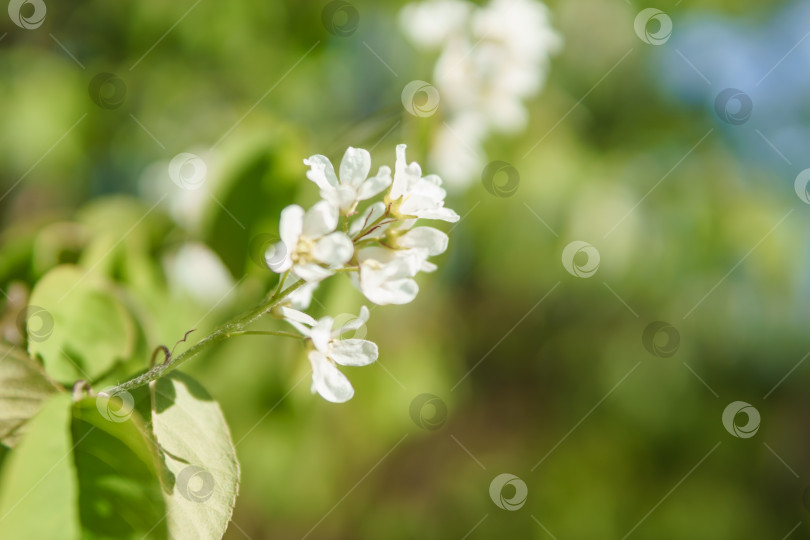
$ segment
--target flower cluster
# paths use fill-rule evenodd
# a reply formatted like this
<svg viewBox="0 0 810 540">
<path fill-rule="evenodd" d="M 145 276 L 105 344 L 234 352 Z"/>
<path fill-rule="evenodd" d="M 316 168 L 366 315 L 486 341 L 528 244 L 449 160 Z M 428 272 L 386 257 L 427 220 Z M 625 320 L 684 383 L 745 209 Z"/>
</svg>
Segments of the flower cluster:
<svg viewBox="0 0 810 540">
<path fill-rule="evenodd" d="M 538 93 L 544 84 L 551 56 L 560 49 L 561 39 L 551 26 L 547 6 L 538 0 L 491 0 L 488 5 L 479 7 L 464 0 L 427 0 L 407 5 L 400 12 L 400 22 L 406 36 L 418 47 L 441 50 L 433 75 L 446 115 L 445 121 L 439 129 L 431 150 L 430 161 L 446 181 L 452 184 L 464 184 L 479 174 L 485 163 L 483 143 L 489 132 L 515 133 L 525 128 L 529 116 L 523 101 Z"/>
<path fill-rule="evenodd" d="M 369 151 L 349 147 L 346 151 L 337 172 L 328 158 L 317 154 L 303 161 L 309 167 L 307 178 L 317 185 L 322 199 L 307 210 L 295 204 L 282 210 L 280 221 L 280 241 L 267 249 L 265 256 L 268 267 L 281 275 L 283 288 L 304 280 L 289 296 L 279 314 L 300 332 L 310 345 L 308 356 L 313 370 L 312 390 L 331 402 L 345 402 L 355 394 L 352 386 L 335 365 L 360 366 L 374 362 L 379 354 L 375 343 L 361 339 L 341 339 L 341 335 L 365 324 L 370 311 L 363 307 L 358 318 L 335 330 L 335 320 L 327 316 L 317 321 L 302 311 L 308 308 L 314 291 L 323 280 L 339 272 L 348 273 L 352 282 L 370 302 L 380 305 L 409 303 L 417 296 L 418 286 L 414 278 L 420 272 L 431 272 L 437 268 L 428 258 L 445 252 L 449 237 L 443 232 L 430 226 L 416 226 L 418 219 L 458 221 L 458 214 L 443 205 L 446 194 L 438 175 L 423 175 L 419 163 L 406 161 L 405 144 L 396 146 L 396 159 L 393 175 L 390 167 L 380 167 L 376 175 L 370 177 L 371 159 Z M 361 211 L 358 206 L 367 201 L 369 205 Z M 381 195 L 381 200 L 371 201 Z"/>
</svg>

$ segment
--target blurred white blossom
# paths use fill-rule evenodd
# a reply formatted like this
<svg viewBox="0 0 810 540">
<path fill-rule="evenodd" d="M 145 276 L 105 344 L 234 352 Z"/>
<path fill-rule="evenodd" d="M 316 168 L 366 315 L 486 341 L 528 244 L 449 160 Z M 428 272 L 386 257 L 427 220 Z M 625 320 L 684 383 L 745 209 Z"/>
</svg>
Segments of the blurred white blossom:
<svg viewBox="0 0 810 540">
<path fill-rule="evenodd" d="M 548 8 L 538 0 L 492 0 L 485 6 L 477 6 L 463 0 L 427 0 L 406 5 L 400 13 L 401 27 L 408 38 L 421 49 L 439 49 L 439 57 L 434 67 L 433 78 L 442 100 L 444 117 L 431 148 L 430 163 L 449 184 L 466 185 L 479 176 L 486 160 L 482 145 L 490 132 L 513 133 L 524 130 L 528 122 L 528 112 L 523 102 L 538 93 L 544 85 L 550 64 L 550 57 L 561 48 L 562 39 L 551 26 Z"/>
<path fill-rule="evenodd" d="M 223 300 L 234 285 L 233 279 L 219 256 L 205 245 L 198 242 L 188 242 L 181 245 L 175 253 L 164 258 L 163 263 L 169 285 L 171 290 L 182 290 L 202 305 L 213 305 Z"/>
<path fill-rule="evenodd" d="M 152 163 L 142 171 L 138 181 L 138 189 L 145 199 L 157 202 L 165 198 L 170 217 L 178 224 L 193 234 L 200 235 L 204 231 L 206 219 L 210 218 L 211 208 L 221 208 L 215 198 L 224 182 L 222 157 L 216 153 L 199 148 L 194 148 L 195 156 L 199 155 L 205 166 L 205 174 L 197 179 L 197 184 L 191 189 L 184 189 L 174 182 L 170 172 L 171 160 L 162 160 Z"/>
</svg>

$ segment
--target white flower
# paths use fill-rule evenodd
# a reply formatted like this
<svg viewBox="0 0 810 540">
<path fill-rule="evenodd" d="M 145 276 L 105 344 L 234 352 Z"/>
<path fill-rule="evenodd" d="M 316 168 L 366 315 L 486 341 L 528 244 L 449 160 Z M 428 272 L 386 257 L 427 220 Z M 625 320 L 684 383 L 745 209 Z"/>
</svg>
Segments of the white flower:
<svg viewBox="0 0 810 540">
<path fill-rule="evenodd" d="M 398 304 L 405 304 L 411 302 L 416 296 L 419 290 L 418 284 L 413 278 L 426 263 L 427 251 L 418 249 L 398 251 L 377 247 L 369 247 L 358 250 L 357 257 L 359 264 L 359 275 L 352 275 L 355 284 L 369 301 L 379 305 Z"/>
<path fill-rule="evenodd" d="M 421 226 L 406 230 L 402 229 L 394 229 L 389 231 L 386 239 L 386 243 L 398 249 L 409 250 L 415 249 L 424 251 L 427 255 L 432 256 L 438 255 L 444 253 L 448 247 L 449 239 L 447 234 L 433 227 Z"/>
<path fill-rule="evenodd" d="M 430 272 L 437 268 L 427 258 L 443 253 L 448 247 L 448 235 L 429 226 L 415 226 L 418 219 L 439 219 L 452 222 L 459 219 L 458 214 L 444 206 L 446 194 L 437 175 L 422 176 L 420 164 L 405 161 L 405 144 L 396 147 L 395 173 L 392 180 L 389 167 L 381 167 L 377 177 L 367 178 L 370 167 L 370 156 L 365 150 L 349 148 L 341 161 L 339 181 L 329 160 L 321 155 L 313 155 L 304 162 L 311 167 L 307 176 L 321 188 L 322 200 L 306 212 L 295 204 L 282 210 L 280 222 L 281 241 L 268 248 L 265 255 L 268 266 L 278 273 L 286 273 L 278 289 L 285 291 L 298 283 L 297 288 L 282 299 L 273 309 L 300 332 L 311 344 L 308 356 L 313 372 L 312 390 L 328 401 L 339 403 L 347 401 L 354 396 L 354 388 L 337 366 L 364 366 L 376 361 L 379 355 L 377 344 L 362 338 L 340 339 L 344 333 L 358 330 L 368 320 L 369 310 L 363 306 L 358 317 L 338 328 L 335 319 L 329 316 L 316 320 L 300 310 L 310 305 L 313 292 L 321 281 L 351 261 L 348 273 L 354 284 L 371 301 L 379 305 L 408 303 L 414 299 L 420 289 L 413 278 L 419 271 Z M 356 218 L 344 223 L 346 233 L 336 231 L 341 211 L 347 221 L 357 210 L 358 202 L 376 196 L 390 184 L 391 188 L 382 201 L 372 203 Z"/>
<path fill-rule="evenodd" d="M 305 313 L 290 308 L 282 307 L 281 311 L 286 320 L 313 342 L 314 350 L 309 351 L 308 355 L 313 371 L 312 391 L 318 393 L 325 399 L 331 402 L 340 403 L 347 401 L 353 397 L 354 389 L 346 377 L 337 368 L 335 363 L 346 366 L 364 366 L 372 363 L 378 359 L 378 348 L 375 343 L 362 339 L 339 339 L 342 334 L 356 329 L 366 323 L 369 317 L 369 310 L 363 305 L 359 317 L 334 330 L 334 318 L 325 316 L 317 321 Z"/>
<path fill-rule="evenodd" d="M 408 164 L 405 155 L 406 145 L 401 144 L 396 147 L 396 156 L 395 170 L 392 187 L 388 198 L 396 204 L 391 208 L 398 216 L 431 219 L 438 219 L 450 222 L 458 221 L 459 217 L 457 213 L 450 209 L 444 207 L 444 200 L 447 192 L 441 188 L 441 179 L 435 175 L 422 176 L 419 164 L 415 162 Z"/>
<path fill-rule="evenodd" d="M 449 119 L 441 125 L 437 127 L 429 153 L 429 161 L 436 170 L 440 172 L 442 179 L 450 185 L 468 184 L 472 179 L 479 178 L 487 161 L 483 145 L 489 128 L 487 123 L 480 111 L 471 111 L 460 113 Z"/>
<path fill-rule="evenodd" d="M 542 2 L 535 0 L 491 0 L 487 6 L 475 7 L 459 0 L 438 0 L 406 5 L 400 13 L 401 25 L 407 36 L 419 46 L 442 49 L 434 70 L 434 79 L 446 107 L 450 109 L 451 115 L 473 111 L 483 112 L 486 120 L 494 128 L 503 131 L 515 131 L 524 128 L 528 115 L 522 101 L 538 92 L 544 83 L 551 56 L 561 47 L 561 38 L 550 25 L 548 8 Z"/>
<path fill-rule="evenodd" d="M 446 105 L 460 113 L 473 110 L 481 112 L 491 127 L 501 132 L 516 132 L 525 128 L 529 115 L 522 101 L 537 93 L 544 83 L 550 62 L 549 57 L 559 49 L 561 38 L 550 28 L 548 11 L 545 5 L 534 0 L 492 0 L 489 5 L 474 10 L 468 20 L 463 32 L 447 40 L 435 68 L 434 77 Z M 473 43 L 477 44 L 471 53 L 470 48 Z"/>
<path fill-rule="evenodd" d="M 305 213 L 299 205 L 288 206 L 281 212 L 280 229 L 281 242 L 268 247 L 266 258 L 272 270 L 279 274 L 291 269 L 295 275 L 309 282 L 318 282 L 333 274 L 336 269 L 351 259 L 354 249 L 352 241 L 343 232 L 334 232 L 338 223 L 338 209 L 327 201 L 320 201 Z M 279 263 L 279 253 L 284 253 Z"/>
<path fill-rule="evenodd" d="M 528 112 L 524 102 L 539 92 L 544 84 L 550 64 L 550 57 L 560 49 L 562 41 L 558 33 L 551 27 L 549 9 L 539 0 L 491 0 L 486 6 L 475 6 L 460 0 L 434 0 L 405 5 L 400 14 L 400 23 L 405 34 L 419 47 L 441 50 L 433 71 L 433 80 L 441 97 L 447 129 L 441 128 L 430 149 L 430 163 L 450 185 L 465 185 L 477 178 L 486 159 L 481 157 L 484 140 L 490 131 L 514 133 L 524 129 L 528 122 Z"/>
<path fill-rule="evenodd" d="M 459 0 L 437 0 L 430 2 L 414 3 L 404 6 L 400 14 L 400 20 L 404 30 L 408 36 L 418 46 L 426 48 L 432 48 L 440 46 L 452 36 L 462 31 L 471 10 L 475 7 L 468 2 Z"/>
<path fill-rule="evenodd" d="M 359 201 L 370 199 L 385 190 L 392 183 L 390 167 L 381 166 L 376 176 L 368 178 L 371 165 L 370 155 L 366 150 L 349 147 L 346 151 L 342 159 L 339 170 L 339 179 L 330 160 L 322 155 L 314 155 L 303 162 L 311 167 L 306 176 L 320 188 L 321 197 L 338 207 L 343 214 L 350 215 L 354 212 Z"/>
<path fill-rule="evenodd" d="M 380 244 L 397 252 L 396 257 L 402 258 L 407 256 L 411 257 L 408 261 L 419 261 L 418 270 L 424 272 L 434 272 L 438 266 L 426 260 L 428 257 L 442 254 L 447 249 L 449 241 L 447 234 L 432 227 L 423 226 L 411 228 L 416 220 L 407 220 L 401 227 L 387 229 L 380 239 Z M 371 259 L 376 260 L 380 258 L 382 254 L 366 251 L 361 255 L 357 255 L 360 260 Z"/>
</svg>

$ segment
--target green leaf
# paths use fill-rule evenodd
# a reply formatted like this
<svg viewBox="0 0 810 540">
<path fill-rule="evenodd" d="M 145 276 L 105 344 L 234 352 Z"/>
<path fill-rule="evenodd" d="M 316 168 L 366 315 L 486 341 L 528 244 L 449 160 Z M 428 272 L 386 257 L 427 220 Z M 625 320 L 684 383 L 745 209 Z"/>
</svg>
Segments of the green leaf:
<svg viewBox="0 0 810 540">
<path fill-rule="evenodd" d="M 96 398 L 87 398 L 75 404 L 72 430 L 75 443 L 74 456 L 79 484 L 79 509 L 84 539 L 109 538 L 138 540 L 143 538 L 158 539 L 167 538 L 165 518 L 166 508 L 160 482 L 156 473 L 156 456 L 139 418 L 135 415 L 111 416 L 106 412 L 106 403 Z M 107 420 L 102 411 L 115 420 Z"/>
<path fill-rule="evenodd" d="M 96 380 L 119 362 L 128 359 L 133 351 L 135 339 L 135 329 L 131 318 L 121 303 L 113 293 L 112 286 L 103 278 L 77 266 L 63 265 L 52 270 L 39 281 L 32 292 L 29 305 L 27 330 L 29 354 L 33 357 L 39 355 L 42 359 L 47 373 L 55 380 L 69 384 L 79 379 Z"/>
<path fill-rule="evenodd" d="M 19 540 L 75 540 L 79 535 L 79 519 L 76 504 L 78 486 L 71 451 L 73 444 L 70 433 L 71 401 L 69 394 L 60 393 L 51 397 L 28 424 L 26 432 L 17 446 L 6 458 L 0 480 L 0 538 Z"/>
<path fill-rule="evenodd" d="M 197 382 L 187 375 L 176 371 L 152 383 L 153 395 L 152 429 L 163 455 L 167 473 L 169 494 L 167 498 L 169 530 L 173 539 L 218 539 L 222 537 L 230 520 L 238 490 L 239 468 L 229 430 L 219 406 Z"/>
<path fill-rule="evenodd" d="M 0 345 L 0 442 L 10 447 L 15 446 L 21 436 L 23 425 L 36 414 L 44 402 L 57 388 L 48 381 L 42 372 L 41 367 L 32 360 L 22 351 L 14 347 Z"/>
</svg>

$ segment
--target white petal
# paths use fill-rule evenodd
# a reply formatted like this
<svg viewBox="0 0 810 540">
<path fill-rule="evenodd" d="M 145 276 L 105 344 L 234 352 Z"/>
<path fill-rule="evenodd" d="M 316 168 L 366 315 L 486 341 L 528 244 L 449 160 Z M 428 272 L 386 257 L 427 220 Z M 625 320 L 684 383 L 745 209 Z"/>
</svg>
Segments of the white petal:
<svg viewBox="0 0 810 540">
<path fill-rule="evenodd" d="M 282 305 L 281 310 L 282 315 L 286 321 L 294 327 L 304 336 L 309 337 L 311 332 L 311 328 L 316 322 L 312 317 L 300 311 L 283 306 Z"/>
<path fill-rule="evenodd" d="M 421 183 L 425 183 L 433 186 L 440 187 L 442 183 L 441 179 L 438 175 L 434 174 L 430 174 L 425 176 L 421 179 Z M 446 194 L 443 189 L 442 192 Z"/>
<path fill-rule="evenodd" d="M 280 216 L 280 222 L 279 227 L 281 239 L 285 245 L 288 253 L 296 249 L 303 227 L 304 209 L 297 205 L 290 205 L 283 209 Z"/>
<path fill-rule="evenodd" d="M 390 304 L 406 304 L 412 301 L 417 295 L 419 291 L 418 284 L 412 279 L 401 279 L 403 280 L 392 281 L 388 283 L 387 289 L 390 294 Z"/>
<path fill-rule="evenodd" d="M 351 211 L 357 200 L 357 192 L 354 187 L 341 185 L 337 188 L 330 191 L 321 190 L 321 196 L 334 206 L 338 207 L 343 214 L 347 214 Z"/>
<path fill-rule="evenodd" d="M 342 403 L 347 401 L 352 398 L 354 394 L 354 390 L 351 384 L 345 376 L 331 363 L 327 359 L 324 355 L 317 351 L 310 351 L 308 355 L 313 371 L 313 379 L 312 390 L 316 392 L 328 401 L 336 403 Z"/>
<path fill-rule="evenodd" d="M 386 166 L 381 166 L 377 175 L 368 179 L 360 185 L 357 195 L 357 200 L 366 200 L 375 196 L 387 188 L 392 183 L 391 172 L 390 168 Z"/>
<path fill-rule="evenodd" d="M 426 260 L 424 260 L 421 265 L 420 267 L 420 271 L 428 273 L 433 272 L 438 269 L 437 265 Z"/>
<path fill-rule="evenodd" d="M 417 274 L 422 263 L 427 257 L 427 251 L 423 249 L 413 249 L 401 251 L 396 251 L 380 247 L 367 247 L 357 251 L 357 258 L 362 266 L 375 269 L 374 273 L 381 280 L 396 279 L 406 277 L 412 277 Z"/>
<path fill-rule="evenodd" d="M 357 330 L 362 327 L 367 323 L 369 316 L 369 311 L 366 306 L 362 306 L 358 317 L 351 319 L 339 328 L 334 330 L 332 336 L 336 338 L 345 333 Z"/>
<path fill-rule="evenodd" d="M 401 144 L 396 146 L 396 155 L 395 170 L 391 192 L 390 196 L 391 200 L 395 200 L 408 193 L 412 185 L 417 182 L 421 177 L 421 169 L 417 162 L 413 162 L 409 165 L 406 160 L 405 154 L 406 144 Z"/>
<path fill-rule="evenodd" d="M 325 264 L 332 266 L 340 266 L 350 260 L 353 254 L 354 248 L 352 241 L 343 232 L 334 232 L 320 239 L 313 248 L 312 254 L 315 259 Z"/>
<path fill-rule="evenodd" d="M 330 187 L 327 189 L 320 189 L 320 195 L 323 200 L 331 204 L 332 206 L 339 207 L 341 198 L 337 188 Z"/>
<path fill-rule="evenodd" d="M 415 281 L 407 277 L 401 277 L 406 271 L 411 272 L 409 261 L 400 259 L 386 264 L 381 264 L 374 260 L 360 265 L 359 282 L 359 287 L 362 293 L 372 302 L 379 305 L 396 304 L 403 304 L 412 301 L 418 292 L 418 286 Z M 415 270 L 418 271 L 418 265 Z"/>
<path fill-rule="evenodd" d="M 371 165 L 371 160 L 369 152 L 363 149 L 349 147 L 346 151 L 341 162 L 339 171 L 340 183 L 346 185 L 356 188 L 367 178 Z"/>
<path fill-rule="evenodd" d="M 316 283 L 334 274 L 334 271 L 325 268 L 313 263 L 303 264 L 295 265 L 292 270 L 296 275 L 307 282 Z"/>
<path fill-rule="evenodd" d="M 432 206 L 443 206 L 447 193 L 441 186 L 441 181 L 435 174 L 422 179 L 414 185 L 411 194 L 415 196 L 423 197 L 431 202 Z M 433 179 L 433 181 L 428 180 Z"/>
<path fill-rule="evenodd" d="M 288 295 L 287 299 L 290 303 L 292 307 L 299 310 L 306 309 L 310 306 L 313 294 L 319 284 L 316 282 L 307 282 Z"/>
<path fill-rule="evenodd" d="M 378 348 L 376 344 L 370 341 L 361 339 L 347 339 L 345 340 L 333 340 L 330 344 L 330 356 L 336 363 L 347 366 L 365 366 L 377 360 L 378 356 Z"/>
<path fill-rule="evenodd" d="M 387 282 L 373 292 L 371 296 L 363 291 L 367 298 L 373 302 L 382 305 L 394 304 L 398 305 L 410 303 L 417 296 L 419 289 L 418 284 L 412 279 L 406 278 Z"/>
<path fill-rule="evenodd" d="M 268 247 L 264 255 L 266 264 L 273 272 L 282 273 L 289 269 L 292 265 L 292 259 L 286 244 L 283 242 L 278 242 Z"/>
<path fill-rule="evenodd" d="M 333 166 L 328 158 L 322 155 L 314 155 L 309 158 L 304 160 L 304 164 L 310 166 L 310 170 L 306 174 L 307 178 L 314 182 L 320 189 L 325 190 L 331 187 L 338 187 L 338 181 Z"/>
<path fill-rule="evenodd" d="M 289 324 L 293 326 L 302 336 L 308 337 L 311 332 L 310 328 L 298 322 L 291 320 L 286 320 Z"/>
<path fill-rule="evenodd" d="M 333 205 L 327 201 L 320 201 L 310 208 L 303 217 L 302 234 L 310 238 L 318 238 L 335 230 L 338 220 L 338 209 Z"/>
<path fill-rule="evenodd" d="M 419 217 L 425 219 L 434 219 L 441 220 L 453 223 L 458 221 L 460 217 L 456 212 L 448 208 L 441 207 L 420 212 Z"/>
<path fill-rule="evenodd" d="M 443 207 L 443 202 L 437 202 L 430 198 L 420 195 L 412 194 L 403 201 L 399 211 L 404 215 L 413 216 L 425 219 L 438 219 L 450 222 L 458 221 L 459 217 L 457 213 L 450 209 Z"/>
<path fill-rule="evenodd" d="M 284 306 L 283 305 L 280 309 L 282 316 L 286 319 L 291 322 L 293 321 L 305 324 L 309 326 L 315 326 L 317 323 L 317 321 L 309 315 L 301 311 L 291 308 Z"/>
<path fill-rule="evenodd" d="M 405 251 L 395 252 L 395 259 L 389 263 L 390 270 L 389 271 L 391 277 L 412 277 L 417 274 L 422 264 L 427 258 L 427 250 L 413 249 Z"/>
<path fill-rule="evenodd" d="M 449 239 L 446 233 L 432 227 L 423 226 L 412 229 L 397 239 L 397 245 L 406 249 L 413 248 L 421 248 L 426 249 L 431 256 L 439 255 L 447 249 Z"/>
<path fill-rule="evenodd" d="M 316 325 L 313 327 L 309 337 L 312 339 L 313 344 L 317 350 L 326 355 L 329 353 L 329 342 L 331 337 L 334 320 L 330 317 L 323 317 L 317 321 Z"/>
<path fill-rule="evenodd" d="M 405 153 L 407 146 L 406 144 L 398 144 L 395 149 L 396 155 L 396 161 L 399 165 L 401 163 L 403 166 L 407 164 Z"/>
</svg>

